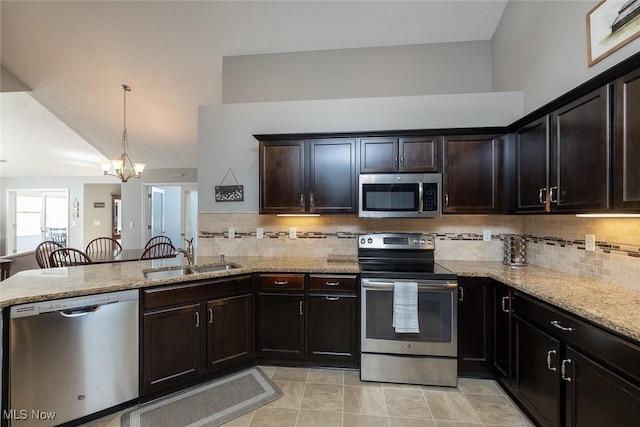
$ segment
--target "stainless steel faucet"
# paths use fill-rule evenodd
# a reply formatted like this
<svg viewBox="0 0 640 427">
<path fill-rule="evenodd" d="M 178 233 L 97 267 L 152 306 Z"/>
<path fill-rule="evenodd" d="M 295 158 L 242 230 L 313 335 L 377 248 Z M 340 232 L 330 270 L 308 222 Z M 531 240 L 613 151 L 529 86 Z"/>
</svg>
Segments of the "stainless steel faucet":
<svg viewBox="0 0 640 427">
<path fill-rule="evenodd" d="M 177 256 L 180 252 L 181 253 L 183 254 L 185 258 L 187 258 L 189 265 L 193 265 L 194 263 L 194 261 L 193 254 L 190 253 L 186 250 L 182 248 L 176 248 L 173 254 Z"/>
</svg>

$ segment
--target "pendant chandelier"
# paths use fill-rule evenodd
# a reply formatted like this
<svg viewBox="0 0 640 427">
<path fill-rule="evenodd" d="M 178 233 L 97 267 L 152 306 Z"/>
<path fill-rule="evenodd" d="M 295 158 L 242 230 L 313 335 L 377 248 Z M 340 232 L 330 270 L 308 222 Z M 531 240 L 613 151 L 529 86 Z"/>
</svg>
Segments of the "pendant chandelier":
<svg viewBox="0 0 640 427">
<path fill-rule="evenodd" d="M 101 163 L 104 175 L 117 176 L 122 182 L 126 182 L 131 178 L 141 178 L 145 163 L 134 163 L 127 153 L 128 141 L 126 123 L 126 95 L 131 89 L 126 84 L 122 84 L 121 87 L 124 93 L 124 127 L 122 135 L 122 147 L 123 151 L 119 158 L 113 160 L 109 163 Z"/>
</svg>

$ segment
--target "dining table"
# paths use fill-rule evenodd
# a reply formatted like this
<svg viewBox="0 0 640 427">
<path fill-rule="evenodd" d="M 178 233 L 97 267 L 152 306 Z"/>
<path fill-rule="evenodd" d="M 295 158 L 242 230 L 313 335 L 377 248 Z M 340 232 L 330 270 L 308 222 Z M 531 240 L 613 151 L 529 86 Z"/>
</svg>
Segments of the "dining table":
<svg viewBox="0 0 640 427">
<path fill-rule="evenodd" d="M 110 252 L 96 252 L 88 253 L 88 255 L 94 264 L 134 261 L 139 260 L 145 249 L 143 248 L 136 248 L 134 249 L 125 249 L 118 251 L 115 250 Z"/>
</svg>

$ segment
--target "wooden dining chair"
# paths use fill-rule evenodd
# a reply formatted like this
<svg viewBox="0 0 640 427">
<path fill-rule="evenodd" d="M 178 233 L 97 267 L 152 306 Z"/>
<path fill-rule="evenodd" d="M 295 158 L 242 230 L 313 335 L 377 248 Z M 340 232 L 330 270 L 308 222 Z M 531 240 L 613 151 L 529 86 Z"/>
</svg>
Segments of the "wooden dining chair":
<svg viewBox="0 0 640 427">
<path fill-rule="evenodd" d="M 50 260 L 50 256 L 53 251 L 64 247 L 63 245 L 54 241 L 44 241 L 37 246 L 35 250 L 35 255 L 37 263 L 40 268 L 51 268 Z"/>
<path fill-rule="evenodd" d="M 175 248 L 172 244 L 168 243 L 157 243 L 145 249 L 140 258 L 140 260 L 175 257 Z"/>
<path fill-rule="evenodd" d="M 170 238 L 166 236 L 160 235 L 151 238 L 145 245 L 145 249 L 150 247 L 155 244 L 160 243 L 165 243 L 172 244 L 172 242 Z"/>
<path fill-rule="evenodd" d="M 50 263 L 51 267 L 65 267 L 83 265 L 92 264 L 92 260 L 86 253 L 80 250 L 72 248 L 61 248 L 53 251 L 50 256 Z"/>
<path fill-rule="evenodd" d="M 87 254 L 92 253 L 103 252 L 101 253 L 110 252 L 118 252 L 122 251 L 122 247 L 118 241 L 109 237 L 100 237 L 92 240 L 87 246 L 85 251 Z"/>
<path fill-rule="evenodd" d="M 0 262 L 0 281 L 2 281 L 8 278 L 10 274 L 10 262 Z"/>
</svg>

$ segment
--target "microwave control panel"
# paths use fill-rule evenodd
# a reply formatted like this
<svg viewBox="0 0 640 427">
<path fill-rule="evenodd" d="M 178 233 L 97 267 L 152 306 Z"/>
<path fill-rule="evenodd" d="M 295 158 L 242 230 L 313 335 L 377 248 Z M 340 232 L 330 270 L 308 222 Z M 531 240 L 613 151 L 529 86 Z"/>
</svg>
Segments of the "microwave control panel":
<svg viewBox="0 0 640 427">
<path fill-rule="evenodd" d="M 423 211 L 438 211 L 438 183 L 422 183 L 423 189 Z"/>
</svg>

